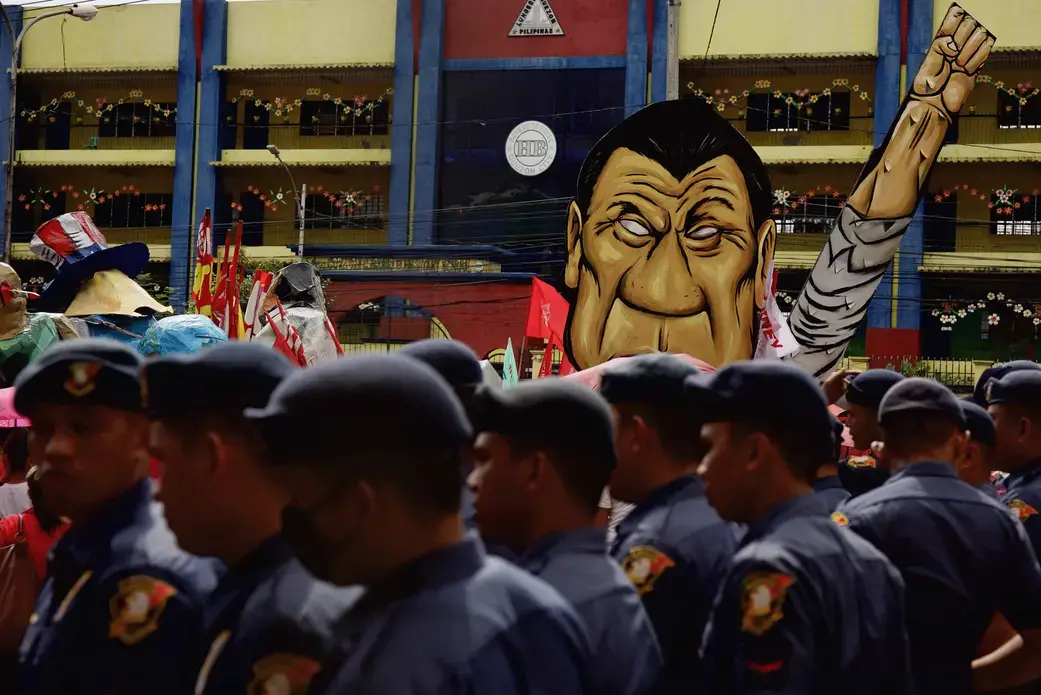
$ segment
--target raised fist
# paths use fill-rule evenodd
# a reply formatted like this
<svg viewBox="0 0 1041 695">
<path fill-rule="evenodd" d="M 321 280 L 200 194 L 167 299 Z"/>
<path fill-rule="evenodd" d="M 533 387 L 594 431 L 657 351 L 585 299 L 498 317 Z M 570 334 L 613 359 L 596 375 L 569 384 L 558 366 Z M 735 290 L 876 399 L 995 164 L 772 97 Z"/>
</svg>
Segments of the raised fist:
<svg viewBox="0 0 1041 695">
<path fill-rule="evenodd" d="M 995 44 L 995 37 L 957 4 L 952 4 L 949 9 L 924 60 L 912 84 L 912 94 L 922 100 L 932 102 L 943 108 L 949 116 L 958 113 L 971 92 L 977 75 Z"/>
</svg>

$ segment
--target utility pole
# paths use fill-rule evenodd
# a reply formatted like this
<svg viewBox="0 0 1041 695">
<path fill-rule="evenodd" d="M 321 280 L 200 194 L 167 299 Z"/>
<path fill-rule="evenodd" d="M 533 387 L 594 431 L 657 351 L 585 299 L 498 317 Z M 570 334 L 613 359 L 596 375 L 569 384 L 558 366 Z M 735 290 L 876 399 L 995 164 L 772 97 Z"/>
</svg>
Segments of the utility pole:
<svg viewBox="0 0 1041 695">
<path fill-rule="evenodd" d="M 680 8 L 682 0 L 661 0 L 668 3 L 668 30 L 666 86 L 666 100 L 675 100 L 679 98 L 679 20 Z"/>
</svg>

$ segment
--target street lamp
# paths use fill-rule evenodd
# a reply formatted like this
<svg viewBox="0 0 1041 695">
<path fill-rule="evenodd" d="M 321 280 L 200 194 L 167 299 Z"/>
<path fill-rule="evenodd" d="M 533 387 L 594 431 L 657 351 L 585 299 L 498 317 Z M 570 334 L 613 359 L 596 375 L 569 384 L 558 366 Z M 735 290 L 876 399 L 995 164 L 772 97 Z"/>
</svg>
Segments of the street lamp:
<svg viewBox="0 0 1041 695">
<path fill-rule="evenodd" d="M 70 15 L 89 22 L 97 15 L 98 9 L 93 3 L 83 2 L 51 10 L 38 15 L 25 24 L 19 34 L 15 36 L 11 20 L 4 6 L 0 3 L 0 9 L 11 40 L 12 51 L 10 73 L 10 114 L 8 124 L 8 137 L 9 141 L 8 158 L 5 174 L 6 187 L 4 208 L 3 257 L 4 262 L 10 263 L 11 254 L 13 195 L 16 123 L 17 113 L 17 74 L 19 63 L 20 46 L 28 30 L 38 22 L 44 19 L 57 16 Z"/>
<path fill-rule="evenodd" d="M 306 184 L 302 184 L 298 191 L 292 172 L 286 163 L 282 160 L 279 148 L 273 144 L 269 144 L 266 148 L 282 166 L 288 175 L 291 183 L 294 194 L 298 194 L 299 233 L 298 244 L 298 261 L 303 262 L 303 255 L 305 231 L 305 216 Z"/>
</svg>

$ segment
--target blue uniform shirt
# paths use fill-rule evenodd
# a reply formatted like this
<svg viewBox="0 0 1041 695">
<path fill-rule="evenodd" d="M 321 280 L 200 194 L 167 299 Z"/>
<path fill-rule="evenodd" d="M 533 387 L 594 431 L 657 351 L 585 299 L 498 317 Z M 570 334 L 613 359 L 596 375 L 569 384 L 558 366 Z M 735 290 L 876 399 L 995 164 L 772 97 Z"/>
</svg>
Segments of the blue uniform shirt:
<svg viewBox="0 0 1041 695">
<path fill-rule="evenodd" d="M 566 601 L 544 582 L 502 560 L 486 556 L 479 541 L 471 538 L 416 560 L 369 589 L 337 626 L 337 644 L 328 671 L 311 684 L 311 695 L 354 693 L 370 695 L 467 695 L 489 693 L 497 695 L 582 695 L 589 692 L 590 647 L 579 617 Z"/>
<path fill-rule="evenodd" d="M 904 466 L 879 489 L 848 501 L 832 518 L 848 526 L 883 552 L 902 573 L 906 586 L 907 623 L 916 690 L 924 694 L 967 695 L 972 692 L 971 663 L 993 615 L 999 610 L 1015 629 L 1041 628 L 1041 573 L 1023 528 L 1000 504 L 959 479 L 950 465 L 938 462 L 919 462 Z"/>
<path fill-rule="evenodd" d="M 203 603 L 217 581 L 216 564 L 187 554 L 179 549 L 162 516 L 160 504 L 153 502 L 151 482 L 145 480 L 106 507 L 96 519 L 73 527 L 52 549 L 49 560 L 49 574 L 36 603 L 36 611 L 22 645 L 20 658 L 21 694 L 26 695 L 169 695 L 179 694 L 185 671 L 191 669 L 192 646 L 202 639 Z"/>
<path fill-rule="evenodd" d="M 1000 498 L 1002 503 L 1012 510 L 1022 523 L 1031 541 L 1036 556 L 1041 558 L 1041 517 L 1038 512 L 1041 508 L 1041 460 L 1005 477 L 995 491 L 1000 490 Z"/>
<path fill-rule="evenodd" d="M 338 589 L 317 581 L 300 565 L 283 539 L 275 537 L 261 545 L 223 577 L 205 607 L 205 636 L 200 645 L 204 651 L 191 674 L 192 683 L 186 693 L 221 695 L 232 693 L 263 692 L 265 683 L 278 679 L 290 685 L 293 692 L 304 690 L 329 652 L 334 624 L 360 593 L 361 589 Z"/>
<path fill-rule="evenodd" d="M 662 662 L 659 646 L 651 623 L 632 584 L 621 569 L 606 553 L 605 530 L 597 528 L 582 528 L 551 535 L 541 540 L 519 558 L 518 564 L 556 589 L 576 610 L 583 622 L 592 647 L 592 664 L 593 692 L 603 695 L 633 695 L 650 693 L 660 677 Z"/>
<path fill-rule="evenodd" d="M 841 482 L 837 475 L 815 479 L 813 486 L 814 493 L 824 502 L 827 507 L 829 513 L 836 510 L 838 506 L 851 497 L 850 493 L 843 487 Z"/>
<path fill-rule="evenodd" d="M 912 692 L 903 604 L 903 584 L 897 570 L 870 544 L 830 522 L 824 501 L 810 494 L 781 503 L 749 530 L 726 579 L 705 634 L 702 655 L 706 676 L 705 693 L 736 694 L 776 692 L 804 695 L 893 695 Z"/>
<path fill-rule="evenodd" d="M 633 582 L 654 627 L 664 659 L 663 692 L 690 692 L 699 681 L 698 663 L 695 657 L 713 601 L 737 546 L 734 527 L 722 520 L 706 499 L 701 481 L 697 476 L 684 476 L 662 487 L 641 503 L 621 522 L 611 552 Z"/>
</svg>

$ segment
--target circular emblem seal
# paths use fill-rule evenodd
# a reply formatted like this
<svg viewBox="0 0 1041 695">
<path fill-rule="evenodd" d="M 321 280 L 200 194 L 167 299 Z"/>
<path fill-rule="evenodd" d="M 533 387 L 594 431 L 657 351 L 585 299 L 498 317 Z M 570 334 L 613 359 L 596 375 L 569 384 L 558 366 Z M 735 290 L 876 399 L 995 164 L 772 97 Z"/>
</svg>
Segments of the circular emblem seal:
<svg viewBox="0 0 1041 695">
<path fill-rule="evenodd" d="M 550 167 L 555 159 L 557 151 L 556 139 L 551 129 L 543 123 L 536 121 L 526 121 L 515 127 L 507 138 L 505 150 L 507 161 L 512 169 L 522 175 L 532 177 L 543 173 Z"/>
</svg>

